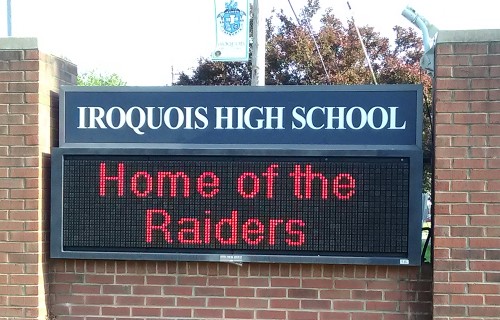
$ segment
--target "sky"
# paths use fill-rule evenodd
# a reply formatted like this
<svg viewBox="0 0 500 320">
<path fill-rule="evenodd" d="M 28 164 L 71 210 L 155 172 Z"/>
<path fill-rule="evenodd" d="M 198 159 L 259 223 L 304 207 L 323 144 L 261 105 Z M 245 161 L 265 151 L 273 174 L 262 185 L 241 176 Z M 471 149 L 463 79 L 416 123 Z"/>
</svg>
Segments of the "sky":
<svg viewBox="0 0 500 320">
<path fill-rule="evenodd" d="M 209 57 L 215 45 L 215 17 L 212 0 L 11 0 L 12 13 L 11 17 L 12 37 L 37 37 L 41 51 L 68 59 L 77 65 L 79 74 L 94 70 L 98 73 L 107 74 L 117 73 L 130 86 L 168 86 L 180 71 L 188 73 L 196 67 L 199 57 Z M 329 0 L 320 0 L 321 8 L 332 8 L 335 15 L 345 23 L 353 14 L 358 27 L 369 25 L 386 37 L 393 38 L 392 26 L 415 27 L 400 14 L 408 5 L 440 30 L 500 29 L 500 0 L 459 1 L 453 0 L 349 0 L 352 11 L 347 8 L 347 1 Z M 291 16 L 290 4 L 288 0 L 260 0 L 261 11 L 270 17 L 272 8 L 282 9 Z M 7 0 L 0 0 L 0 37 L 7 37 Z M 289 0 L 297 12 L 304 6 L 305 0 Z"/>
</svg>

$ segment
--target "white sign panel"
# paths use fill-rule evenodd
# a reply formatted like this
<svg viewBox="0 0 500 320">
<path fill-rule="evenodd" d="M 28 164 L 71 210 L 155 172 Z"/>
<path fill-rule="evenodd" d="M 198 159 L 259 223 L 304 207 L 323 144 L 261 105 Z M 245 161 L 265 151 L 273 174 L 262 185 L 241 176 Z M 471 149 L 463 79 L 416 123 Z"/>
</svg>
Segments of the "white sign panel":
<svg viewBox="0 0 500 320">
<path fill-rule="evenodd" d="M 215 24 L 216 28 L 215 35 L 215 48 L 212 53 L 212 60 L 217 61 L 240 61 L 245 62 L 249 60 L 249 21 L 250 19 L 249 0 L 214 0 L 215 14 Z"/>
</svg>

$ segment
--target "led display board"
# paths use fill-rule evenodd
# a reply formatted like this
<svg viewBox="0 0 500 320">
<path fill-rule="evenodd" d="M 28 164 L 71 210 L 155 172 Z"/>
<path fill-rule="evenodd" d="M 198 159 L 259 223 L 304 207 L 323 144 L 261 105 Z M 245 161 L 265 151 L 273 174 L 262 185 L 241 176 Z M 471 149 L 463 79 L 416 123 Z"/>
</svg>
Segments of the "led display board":
<svg viewBox="0 0 500 320">
<path fill-rule="evenodd" d="M 401 145 L 370 143 L 372 136 L 366 136 L 367 145 L 332 145 L 322 142 L 311 146 L 292 135 L 275 146 L 272 134 L 250 138 L 251 144 L 231 140 L 230 146 L 224 145 L 226 130 L 221 131 L 219 143 L 214 143 L 212 134 L 202 135 L 193 145 L 185 141 L 175 145 L 175 137 L 162 144 L 133 144 L 126 135 L 111 148 L 104 131 L 96 127 L 96 143 L 86 138 L 75 144 L 67 142 L 52 152 L 52 188 L 51 257 L 58 258 L 120 259 L 257 262 L 336 263 L 415 265 L 420 264 L 420 221 L 422 162 L 422 153 L 416 132 L 406 133 Z M 417 116 L 396 118 L 389 113 L 399 105 L 388 105 L 387 119 L 378 108 L 380 117 L 369 120 L 375 126 L 393 121 L 394 127 L 408 126 L 414 132 L 422 129 Z M 414 99 L 422 96 L 419 87 L 404 87 L 410 94 L 410 104 L 420 105 Z M 61 118 L 95 104 L 80 104 L 71 111 L 62 103 Z M 91 126 L 88 119 L 74 123 L 75 129 L 79 125 Z M 106 115 L 97 110 L 95 119 L 105 119 Z M 109 109 L 118 104 L 110 101 L 102 109 Z M 313 136 L 308 136 L 309 127 L 304 133 L 306 143 Z M 71 131 L 66 120 L 62 131 Z M 306 115 L 315 106 L 304 107 Z M 122 129 L 128 133 L 132 129 L 124 125 Z M 311 114 L 310 122 L 319 125 Z M 284 107 L 283 114 L 287 114 L 289 109 Z"/>
<path fill-rule="evenodd" d="M 410 181 L 418 155 L 413 152 L 403 157 L 388 153 L 383 156 L 349 155 L 282 156 L 160 155 L 138 154 L 132 150 L 108 150 L 100 154 L 91 154 L 93 150 L 59 149 L 53 154 L 55 171 L 64 173 L 53 190 L 57 195 L 63 218 L 54 221 L 57 225 L 53 230 L 61 230 L 61 237 L 52 243 L 54 251 L 65 257 L 88 257 L 132 259 L 174 259 L 301 262 L 403 264 L 418 263 L 419 244 L 410 226 L 418 224 L 419 215 L 412 215 L 415 204 L 410 191 L 417 187 Z"/>
</svg>

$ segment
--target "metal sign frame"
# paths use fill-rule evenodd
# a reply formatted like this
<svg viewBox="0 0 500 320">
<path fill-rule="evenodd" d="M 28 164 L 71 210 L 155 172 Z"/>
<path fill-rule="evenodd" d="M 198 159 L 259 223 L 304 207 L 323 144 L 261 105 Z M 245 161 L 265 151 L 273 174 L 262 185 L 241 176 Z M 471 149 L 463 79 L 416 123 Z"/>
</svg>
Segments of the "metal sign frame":
<svg viewBox="0 0 500 320">
<path fill-rule="evenodd" d="M 51 213 L 50 254 L 52 258 L 152 260 L 249 262 L 302 263 L 353 264 L 392 265 L 420 265 L 421 227 L 421 198 L 423 165 L 422 154 L 422 85 L 354 85 L 352 86 L 316 86 L 226 87 L 91 87 L 62 86 L 60 102 L 59 131 L 60 147 L 52 150 L 51 189 Z M 64 249 L 62 229 L 64 217 L 63 198 L 64 158 L 71 155 L 124 156 L 149 155 L 170 156 L 204 156 L 273 157 L 360 157 L 373 158 L 396 157 L 408 158 L 410 163 L 408 228 L 408 255 L 401 257 L 326 255 L 234 254 L 205 251 L 194 254 L 186 252 L 168 253 L 132 252 L 70 251 Z M 100 98 L 108 99 L 104 104 L 112 105 L 114 97 L 125 94 L 133 99 L 134 95 L 164 97 L 174 93 L 185 98 L 188 104 L 192 96 L 197 95 L 205 96 L 213 94 L 218 97 L 228 94 L 242 99 L 238 105 L 249 106 L 254 96 L 271 95 L 275 101 L 288 98 L 288 105 L 294 105 L 289 96 L 305 94 L 323 96 L 341 94 L 364 101 L 373 93 L 389 97 L 402 92 L 409 92 L 400 108 L 410 108 L 403 111 L 412 113 L 413 122 L 409 140 L 396 145 L 387 139 L 380 139 L 375 142 L 370 142 L 371 134 L 365 134 L 367 143 L 311 143 L 307 139 L 302 141 L 295 136 L 285 136 L 286 143 L 274 142 L 272 131 L 249 142 L 239 138 L 237 142 L 225 143 L 223 133 L 220 142 L 206 141 L 203 134 L 199 135 L 199 141 L 169 141 L 164 143 L 159 140 L 152 142 L 131 142 L 126 140 L 110 143 L 100 141 L 102 132 L 97 132 L 76 142 L 72 140 L 67 116 L 76 112 L 77 105 L 68 105 L 68 97 L 76 93 L 83 96 L 95 94 Z"/>
</svg>

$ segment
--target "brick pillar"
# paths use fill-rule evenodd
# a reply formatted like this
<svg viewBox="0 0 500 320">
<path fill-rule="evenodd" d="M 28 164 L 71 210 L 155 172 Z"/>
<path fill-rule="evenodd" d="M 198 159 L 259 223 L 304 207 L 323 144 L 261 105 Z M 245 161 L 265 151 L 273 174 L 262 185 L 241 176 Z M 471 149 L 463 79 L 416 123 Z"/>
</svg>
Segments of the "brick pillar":
<svg viewBox="0 0 500 320">
<path fill-rule="evenodd" d="M 498 319 L 500 315 L 500 123 L 500 30 L 441 31 L 436 48 L 436 81 L 435 86 L 436 128 L 435 234 L 434 285 L 434 319 Z"/>
<path fill-rule="evenodd" d="M 43 54 L 39 51 L 36 38 L 1 38 L 0 43 L 0 319 L 28 319 L 32 318 L 45 319 L 47 315 L 46 299 L 47 295 L 47 237 L 49 210 L 48 184 L 50 176 L 48 171 L 50 148 L 53 143 L 57 122 L 53 121 L 57 114 L 57 93 L 60 85 L 74 83 L 76 79 L 76 67 L 72 64 L 51 56 Z"/>
</svg>

